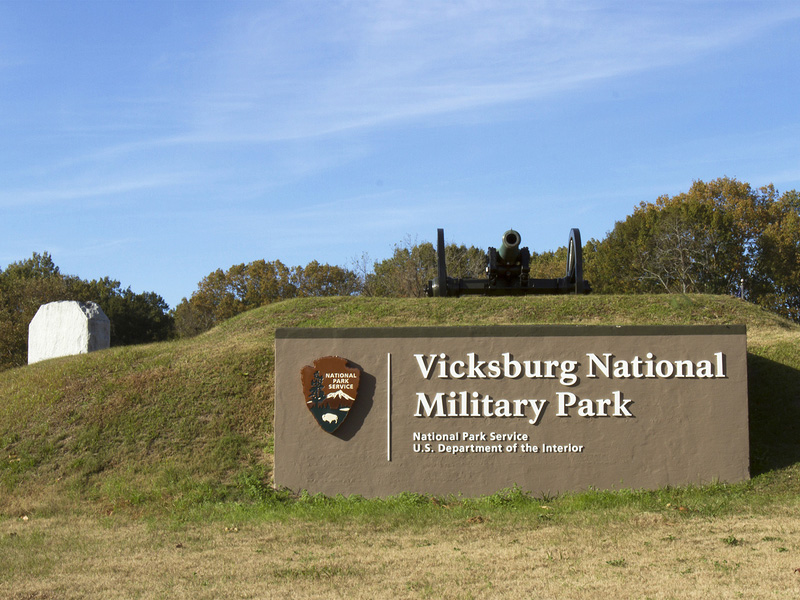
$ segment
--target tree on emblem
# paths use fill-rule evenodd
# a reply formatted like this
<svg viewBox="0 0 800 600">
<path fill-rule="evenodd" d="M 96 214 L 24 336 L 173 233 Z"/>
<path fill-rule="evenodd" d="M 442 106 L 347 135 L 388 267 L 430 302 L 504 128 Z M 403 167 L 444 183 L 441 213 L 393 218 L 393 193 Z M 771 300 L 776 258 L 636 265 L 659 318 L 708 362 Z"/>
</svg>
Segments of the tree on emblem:
<svg viewBox="0 0 800 600">
<path fill-rule="evenodd" d="M 324 388 L 323 379 L 319 371 L 315 371 L 312 380 L 310 390 L 310 400 L 315 406 L 319 406 L 326 398 Z"/>
</svg>

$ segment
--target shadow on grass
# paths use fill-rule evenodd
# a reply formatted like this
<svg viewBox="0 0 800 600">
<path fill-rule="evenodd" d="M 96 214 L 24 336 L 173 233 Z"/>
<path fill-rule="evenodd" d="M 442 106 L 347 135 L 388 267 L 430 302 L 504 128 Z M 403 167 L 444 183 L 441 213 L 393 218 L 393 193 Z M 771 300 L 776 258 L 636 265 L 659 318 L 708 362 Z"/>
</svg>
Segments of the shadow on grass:
<svg viewBox="0 0 800 600">
<path fill-rule="evenodd" d="M 755 476 L 765 472 L 790 466 L 800 461 L 800 370 L 785 365 L 767 358 L 748 353 L 748 377 L 751 475 Z"/>
</svg>

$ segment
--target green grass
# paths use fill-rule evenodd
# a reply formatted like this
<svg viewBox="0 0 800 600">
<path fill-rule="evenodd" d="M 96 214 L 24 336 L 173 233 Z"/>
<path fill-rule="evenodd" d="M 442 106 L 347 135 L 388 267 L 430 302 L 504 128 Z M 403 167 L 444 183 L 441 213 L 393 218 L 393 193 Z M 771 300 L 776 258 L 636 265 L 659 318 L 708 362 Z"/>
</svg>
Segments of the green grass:
<svg viewBox="0 0 800 600">
<path fill-rule="evenodd" d="M 108 350 L 83 356 L 58 359 L 0 373 L 0 515 L 9 518 L 34 512 L 43 515 L 85 507 L 98 512 L 166 516 L 178 523 L 200 519 L 314 519 L 430 523 L 438 520 L 503 522 L 527 518 L 545 522 L 585 513 L 623 515 L 633 510 L 660 512 L 678 516 L 713 515 L 762 510 L 797 499 L 800 457 L 800 327 L 755 306 L 728 297 L 655 295 L 516 298 L 410 299 L 341 298 L 291 300 L 245 313 L 194 339 Z M 274 351 L 274 332 L 277 327 L 370 327 L 515 324 L 746 324 L 748 328 L 751 443 L 753 480 L 742 484 L 645 491 L 606 492 L 598 490 L 538 499 L 510 489 L 482 499 L 438 498 L 408 494 L 376 502 L 353 498 L 297 497 L 271 488 Z"/>
</svg>

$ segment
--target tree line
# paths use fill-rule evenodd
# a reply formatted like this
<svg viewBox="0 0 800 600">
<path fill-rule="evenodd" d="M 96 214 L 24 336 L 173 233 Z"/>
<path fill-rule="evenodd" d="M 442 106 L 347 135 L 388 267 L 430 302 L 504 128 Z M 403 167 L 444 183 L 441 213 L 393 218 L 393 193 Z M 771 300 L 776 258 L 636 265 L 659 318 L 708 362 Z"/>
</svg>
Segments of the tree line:
<svg viewBox="0 0 800 600">
<path fill-rule="evenodd" d="M 771 184 L 758 188 L 726 176 L 709 182 L 695 181 L 687 192 L 672 196 L 664 195 L 651 202 L 641 202 L 627 218 L 618 222 L 603 240 L 591 239 L 584 246 L 584 275 L 592 284 L 594 293 L 607 294 L 668 293 L 700 293 L 736 295 L 800 323 L 800 195 L 795 189 L 781 194 Z M 304 269 L 260 261 L 217 271 L 205 278 L 191 298 L 183 301 L 174 314 L 180 334 L 193 334 L 244 310 L 286 298 L 319 295 L 354 295 L 400 297 L 423 297 L 425 284 L 436 276 L 436 252 L 432 243 L 408 240 L 396 245 L 390 258 L 373 262 L 365 254 L 349 268 L 313 264 L 312 275 L 321 267 L 329 283 L 323 287 L 313 275 L 306 286 L 297 285 Z M 450 243 L 445 248 L 448 276 L 471 278 L 484 276 L 486 249 Z M 533 277 L 556 278 L 566 273 L 567 246 L 550 251 L 531 253 L 531 273 Z M 189 328 L 179 324 L 184 315 L 191 316 Z"/>
<path fill-rule="evenodd" d="M 603 240 L 591 239 L 584 245 L 584 275 L 592 284 L 595 294 L 679 293 L 742 294 L 745 299 L 800 323 L 800 194 L 794 190 L 781 194 L 771 185 L 757 188 L 726 176 L 709 182 L 695 181 L 688 192 L 640 203 L 626 219 L 619 221 Z M 391 256 L 374 262 L 365 254 L 348 267 L 311 262 L 304 266 L 288 266 L 279 261 L 258 260 L 213 271 L 199 282 L 196 291 L 172 310 L 154 291 L 138 295 L 110 278 L 89 281 L 62 275 L 47 252 L 13 264 L 0 273 L 0 369 L 26 364 L 27 326 L 41 303 L 65 299 L 98 302 L 112 322 L 112 346 L 194 336 L 231 317 L 254 308 L 289 298 L 356 295 L 394 297 L 423 297 L 425 284 L 436 276 L 436 252 L 432 243 L 407 239 L 395 245 Z M 470 278 L 484 277 L 486 249 L 450 243 L 445 248 L 448 276 Z M 531 275 L 551 279 L 565 275 L 567 247 L 561 247 L 551 251 L 531 253 Z"/>
</svg>

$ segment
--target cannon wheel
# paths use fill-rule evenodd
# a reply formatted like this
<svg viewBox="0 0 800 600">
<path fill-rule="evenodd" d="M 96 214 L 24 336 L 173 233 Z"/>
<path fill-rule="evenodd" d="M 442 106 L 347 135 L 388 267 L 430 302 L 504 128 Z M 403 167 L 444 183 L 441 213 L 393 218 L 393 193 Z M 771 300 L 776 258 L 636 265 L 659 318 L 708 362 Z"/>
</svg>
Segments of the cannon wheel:
<svg viewBox="0 0 800 600">
<path fill-rule="evenodd" d="M 437 234 L 437 275 L 438 295 L 443 297 L 448 295 L 447 282 L 446 259 L 445 253 L 444 230 L 442 229 L 438 229 Z"/>
<path fill-rule="evenodd" d="M 582 294 L 584 291 L 583 266 L 582 246 L 580 232 L 578 228 L 573 228 L 570 232 L 568 247 L 566 275 L 575 294 Z"/>
</svg>

